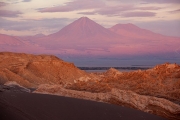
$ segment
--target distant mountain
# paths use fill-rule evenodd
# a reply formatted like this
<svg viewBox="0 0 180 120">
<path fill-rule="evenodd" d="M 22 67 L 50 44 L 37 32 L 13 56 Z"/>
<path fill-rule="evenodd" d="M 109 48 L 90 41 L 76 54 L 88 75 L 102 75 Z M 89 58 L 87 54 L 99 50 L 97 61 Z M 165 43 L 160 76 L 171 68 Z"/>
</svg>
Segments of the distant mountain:
<svg viewBox="0 0 180 120">
<path fill-rule="evenodd" d="M 26 45 L 25 44 L 24 42 L 23 42 L 18 38 L 11 36 L 3 34 L 0 34 L 0 51 L 12 51 L 16 52 L 17 50 L 18 49 Z"/>
<path fill-rule="evenodd" d="M 127 24 L 117 24 L 110 28 L 108 29 L 111 30 L 113 32 L 117 33 L 117 34 L 131 38 L 140 38 L 153 39 L 157 39 L 165 37 L 164 35 L 163 37 L 163 35 L 152 32 L 152 31 L 140 28 L 133 24 L 129 23 Z"/>
<path fill-rule="evenodd" d="M 79 19 L 70 24 L 63 28 L 59 31 L 58 32 L 36 40 L 36 42 L 40 45 L 50 48 L 57 48 L 61 47 L 62 48 L 79 49 L 83 50 L 89 48 L 105 48 L 109 46 L 110 44 L 114 44 L 120 41 L 121 40 L 121 36 L 105 28 L 93 21 L 86 17 L 83 17 Z"/>
<path fill-rule="evenodd" d="M 144 54 L 152 56 L 154 54 L 164 56 L 172 55 L 172 54 L 177 56 L 177 50 L 179 49 L 178 44 L 180 44 L 180 38 L 167 36 L 152 32 L 152 31 L 140 28 L 135 25 L 134 25 L 130 23 L 126 24 L 118 24 L 108 29 L 111 30 L 111 31 L 124 37 L 126 42 L 126 45 L 124 46 L 119 46 L 126 51 L 126 55 L 128 53 L 133 53 L 135 55 L 139 54 L 143 55 Z M 115 51 L 115 48 L 114 49 Z M 117 48 L 116 49 L 117 51 Z"/>
<path fill-rule="evenodd" d="M 24 45 L 24 43 L 19 39 L 15 37 L 3 34 L 0 34 L 0 45 L 2 45 L 7 46 L 5 45 L 10 46 L 14 46 L 19 45 L 17 46 L 21 45 Z"/>
<path fill-rule="evenodd" d="M 81 17 L 75 21 L 61 29 L 61 30 L 55 33 L 46 36 L 42 34 L 39 34 L 34 36 L 18 37 L 14 37 L 0 34 L 1 35 L 0 42 L 1 46 L 0 51 L 16 51 L 32 53 L 43 53 L 54 54 L 62 56 L 72 57 L 76 56 L 83 56 L 87 57 L 96 56 L 104 58 L 105 57 L 115 57 L 117 58 L 125 56 L 125 57 L 130 56 L 145 56 L 151 58 L 153 58 L 148 56 L 153 56 L 155 59 L 154 55 L 159 57 L 160 56 L 166 56 L 170 59 L 172 55 L 173 56 L 179 57 L 180 53 L 180 47 L 179 49 L 180 42 L 180 38 L 175 37 L 171 37 L 155 33 L 151 31 L 144 29 L 138 27 L 132 24 L 118 24 L 108 29 L 103 27 L 97 23 L 90 19 L 86 17 Z"/>
<path fill-rule="evenodd" d="M 103 27 L 97 23 L 93 21 L 86 17 L 81 17 L 83 18 L 80 18 L 72 23 L 61 29 L 59 32 L 49 35 L 51 37 L 57 39 L 57 37 L 65 37 L 66 41 L 69 37 L 69 39 L 73 39 L 79 41 L 79 39 L 85 39 L 89 38 L 100 37 L 101 38 L 95 38 L 95 39 L 106 38 L 104 39 L 115 37 L 120 37 L 118 36 L 112 32 Z M 70 34 L 72 36 L 67 36 Z M 75 37 L 72 37 L 73 36 Z"/>
<path fill-rule="evenodd" d="M 45 49 L 40 47 L 36 44 L 31 43 L 33 42 L 29 43 L 31 42 L 24 40 L 26 39 L 22 37 L 12 36 L 6 35 L 4 34 L 0 34 L 0 52 L 4 51 L 8 52 L 6 51 L 11 52 L 19 52 L 34 53 L 39 53 L 39 52 L 43 53 L 45 50 Z"/>
<path fill-rule="evenodd" d="M 45 36 L 47 36 L 41 33 L 39 34 L 37 34 L 33 36 L 16 36 L 17 38 L 25 40 L 34 40 Z"/>
</svg>

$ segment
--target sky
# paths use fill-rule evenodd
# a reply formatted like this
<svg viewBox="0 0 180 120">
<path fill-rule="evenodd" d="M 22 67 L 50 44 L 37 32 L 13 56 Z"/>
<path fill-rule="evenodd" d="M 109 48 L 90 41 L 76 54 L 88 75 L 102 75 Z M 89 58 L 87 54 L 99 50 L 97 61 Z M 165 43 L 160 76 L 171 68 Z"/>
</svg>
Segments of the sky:
<svg viewBox="0 0 180 120">
<path fill-rule="evenodd" d="M 75 20 L 81 17 L 85 16 L 93 20 L 106 28 L 109 28 L 119 23 L 132 23 L 142 28 L 147 29 L 160 34 L 171 36 L 176 36 L 180 37 L 180 0 L 0 0 L 0 33 L 5 34 L 17 36 L 23 36 L 40 34 L 41 33 L 47 35 L 58 31 Z"/>
</svg>

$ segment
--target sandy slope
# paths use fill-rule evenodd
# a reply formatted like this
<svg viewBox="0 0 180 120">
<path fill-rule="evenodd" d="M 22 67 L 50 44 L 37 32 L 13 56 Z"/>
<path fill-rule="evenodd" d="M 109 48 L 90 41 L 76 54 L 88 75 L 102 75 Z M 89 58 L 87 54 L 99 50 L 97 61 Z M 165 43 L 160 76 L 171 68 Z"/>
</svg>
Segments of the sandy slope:
<svg viewBox="0 0 180 120">
<path fill-rule="evenodd" d="M 0 119 L 3 120 L 51 120 L 85 120 L 119 120 L 121 119 L 126 120 L 130 120 L 134 119 L 139 120 L 163 120 L 165 119 L 151 114 L 146 113 L 133 109 L 119 106 L 96 102 L 90 101 L 71 98 L 65 97 L 56 96 L 48 95 L 36 94 L 23 92 L 17 89 L 6 87 L 5 87 L 4 91 L 2 86 L 0 86 L 0 91 L 1 89 L 0 96 Z"/>
</svg>

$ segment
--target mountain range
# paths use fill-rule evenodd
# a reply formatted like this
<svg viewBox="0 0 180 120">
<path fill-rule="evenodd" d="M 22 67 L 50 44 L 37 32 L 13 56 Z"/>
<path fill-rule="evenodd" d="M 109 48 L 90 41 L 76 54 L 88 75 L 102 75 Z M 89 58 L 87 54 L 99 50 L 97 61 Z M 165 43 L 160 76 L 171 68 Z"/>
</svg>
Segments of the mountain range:
<svg viewBox="0 0 180 120">
<path fill-rule="evenodd" d="M 126 24 L 118 24 L 110 28 L 105 28 L 92 20 L 86 17 L 82 17 L 61 29 L 61 30 L 55 33 L 46 36 L 42 34 L 40 34 L 33 36 L 19 37 L 11 36 L 0 34 L 0 51 L 26 52 L 27 53 L 39 53 L 56 54 L 68 56 L 68 55 L 72 56 L 102 56 L 100 57 L 108 56 L 112 57 L 117 56 L 128 56 L 151 55 L 162 55 L 166 54 L 178 56 L 180 53 L 179 47 L 180 43 L 180 38 L 176 37 L 172 37 L 159 34 L 153 32 L 145 29 L 140 28 L 130 23 Z"/>
</svg>

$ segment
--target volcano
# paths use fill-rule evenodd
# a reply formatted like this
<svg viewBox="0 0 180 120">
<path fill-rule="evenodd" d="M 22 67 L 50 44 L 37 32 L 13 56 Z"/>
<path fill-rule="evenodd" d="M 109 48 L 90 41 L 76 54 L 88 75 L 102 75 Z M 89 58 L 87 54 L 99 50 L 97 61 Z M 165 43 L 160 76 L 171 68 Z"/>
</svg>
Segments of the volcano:
<svg viewBox="0 0 180 120">
<path fill-rule="evenodd" d="M 148 56 L 146 57 L 153 56 L 167 56 L 167 58 L 178 57 L 179 59 L 179 50 L 180 38 L 176 37 L 172 37 L 163 35 L 144 29 L 138 27 L 130 23 L 126 24 L 118 24 L 108 29 L 104 27 L 90 19 L 86 17 L 81 17 L 63 28 L 59 31 L 55 33 L 46 36 L 42 35 L 35 37 L 28 37 L 28 39 L 21 37 L 15 37 L 3 35 L 0 35 L 5 37 L 0 37 L 0 46 L 1 44 L 0 51 L 15 51 L 33 53 L 41 53 L 56 54 L 67 57 L 77 57 L 81 56 L 86 57 L 92 57 L 96 56 L 101 57 L 119 57 L 126 56 L 124 57 L 131 56 Z"/>
<path fill-rule="evenodd" d="M 97 40 L 101 38 L 101 39 L 103 38 L 108 41 L 108 39 L 116 37 L 120 37 L 118 35 L 108 30 L 97 23 L 93 21 L 86 17 L 82 17 L 62 29 L 58 32 L 51 35 L 49 35 L 53 38 L 64 37 L 65 39 L 63 40 L 68 40 L 68 39 L 76 41 L 76 40 L 79 41 L 79 39 L 87 40 L 85 39 L 90 38 L 95 38 L 90 40 L 92 40 L 96 39 Z M 67 36 L 69 37 L 66 37 Z"/>
<path fill-rule="evenodd" d="M 108 29 L 111 30 L 113 32 L 114 32 L 122 36 L 125 36 L 132 39 L 132 38 L 145 39 L 149 39 L 154 40 L 167 38 L 167 36 L 164 36 L 160 34 L 152 32 L 152 31 L 140 28 L 137 26 L 133 24 L 129 23 L 127 24 L 117 24 L 113 26 L 110 28 Z"/>
<path fill-rule="evenodd" d="M 115 44 L 119 42 L 122 38 L 121 35 L 119 35 L 105 28 L 93 21 L 86 17 L 82 17 L 70 24 L 63 28 L 59 31 L 57 33 L 51 34 L 45 37 L 44 37 L 37 40 L 35 41 L 42 46 L 44 46 L 52 49 L 62 47 L 60 48 L 77 49 L 98 48 L 106 48 L 111 44 Z"/>
</svg>

